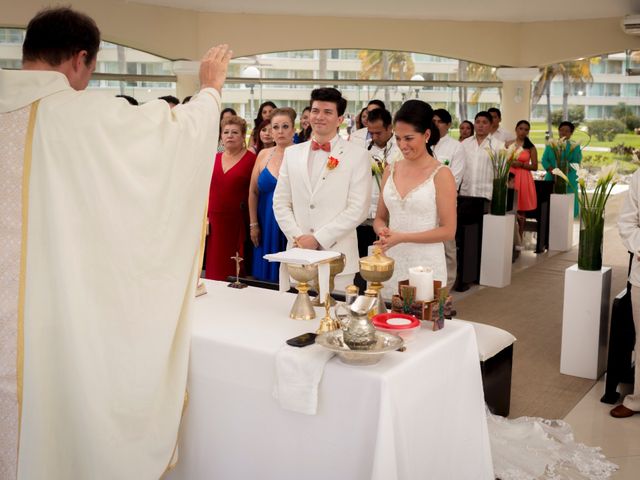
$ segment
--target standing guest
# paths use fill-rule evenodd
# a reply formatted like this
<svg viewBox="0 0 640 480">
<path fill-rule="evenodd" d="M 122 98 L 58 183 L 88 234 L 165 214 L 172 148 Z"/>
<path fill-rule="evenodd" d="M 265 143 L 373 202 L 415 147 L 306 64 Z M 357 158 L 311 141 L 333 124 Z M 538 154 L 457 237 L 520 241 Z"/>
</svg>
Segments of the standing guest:
<svg viewBox="0 0 640 480">
<path fill-rule="evenodd" d="M 616 418 L 623 418 L 630 417 L 640 412 L 640 366 L 638 360 L 640 356 L 640 170 L 637 170 L 632 176 L 628 192 L 623 205 L 618 221 L 618 230 L 624 245 L 628 251 L 633 252 L 634 256 L 628 281 L 631 285 L 631 295 L 632 315 L 635 328 L 635 338 L 634 349 L 636 362 L 633 393 L 624 397 L 622 404 L 616 406 L 610 411 L 610 415 Z"/>
<path fill-rule="evenodd" d="M 232 108 L 226 108 L 221 111 L 220 116 L 219 138 L 217 150 L 219 152 L 224 152 L 224 145 L 222 141 L 222 125 L 223 121 L 233 116 L 237 115 L 236 111 Z"/>
<path fill-rule="evenodd" d="M 272 135 L 270 119 L 265 119 L 259 126 L 256 130 L 258 133 L 257 141 L 255 142 L 254 146 L 248 149 L 256 155 L 257 155 L 265 148 L 272 148 L 275 144 Z"/>
<path fill-rule="evenodd" d="M 517 123 L 515 131 L 516 135 L 515 144 L 523 149 L 519 156 L 511 165 L 510 172 L 514 174 L 513 188 L 518 194 L 518 205 L 517 218 L 520 238 L 523 238 L 525 220 L 526 212 L 535 210 L 537 206 L 537 198 L 534 180 L 531 172 L 537 170 L 538 166 L 538 161 L 537 150 L 535 146 L 528 137 L 530 130 L 530 123 L 526 120 L 522 120 Z"/>
<path fill-rule="evenodd" d="M 303 143 L 310 139 L 311 133 L 311 129 L 309 121 L 309 116 L 311 108 L 308 106 L 303 109 L 302 114 L 300 118 L 300 130 L 294 134 L 294 144 Z"/>
<path fill-rule="evenodd" d="M 120 95 L 116 95 L 117 98 L 124 98 L 130 105 L 137 106 L 139 105 L 139 102 L 133 97 L 127 95 L 121 94 Z"/>
<path fill-rule="evenodd" d="M 358 130 L 364 127 L 366 127 L 366 107 L 362 109 L 361 110 L 356 117 L 355 122 L 355 126 L 356 130 Z M 365 117 L 363 121 L 363 116 Z"/>
<path fill-rule="evenodd" d="M 501 119 L 501 111 L 495 107 L 487 109 L 492 118 L 491 131 L 492 136 L 497 139 L 505 143 L 509 141 L 513 141 L 515 137 L 512 132 L 502 128 L 500 125 Z"/>
<path fill-rule="evenodd" d="M 582 160 L 582 151 L 579 146 L 568 142 L 575 130 L 575 126 L 572 122 L 564 121 L 559 124 L 558 131 L 559 137 L 567 140 L 567 144 L 563 156 L 568 163 L 580 164 Z M 545 181 L 554 181 L 553 169 L 557 167 L 554 151 L 548 144 L 543 152 L 542 161 L 542 166 L 546 170 Z M 573 168 L 569 167 L 568 172 L 568 178 L 572 188 L 569 189 L 569 193 L 574 193 L 574 218 L 577 217 L 579 212 L 579 206 L 578 197 L 575 193 L 579 191 L 577 184 L 577 173 Z"/>
<path fill-rule="evenodd" d="M 485 211 L 488 212 L 493 190 L 493 167 L 487 149 L 491 149 L 495 152 L 504 146 L 504 142 L 493 137 L 491 133 L 492 115 L 486 111 L 482 111 L 475 115 L 474 124 L 474 136 L 466 139 L 462 142 L 465 155 L 465 168 L 460 189 L 460 195 L 485 199 Z"/>
<path fill-rule="evenodd" d="M 346 264 L 343 274 L 336 276 L 336 289 L 342 290 L 353 281 L 354 275 L 359 269 L 359 261 L 356 227 L 366 218 L 371 194 L 371 169 L 369 156 L 366 150 L 342 139 L 337 133 L 337 129 L 342 122 L 347 103 L 338 90 L 333 88 L 319 88 L 312 91 L 310 121 L 313 131 L 312 141 L 286 148 L 273 200 L 275 217 L 288 240 L 288 248 L 295 246 L 308 249 L 334 250 L 346 254 Z"/>
<path fill-rule="evenodd" d="M 286 238 L 280 229 L 274 215 L 273 208 L 273 197 L 286 147 L 293 145 L 293 138 L 296 114 L 292 108 L 282 108 L 273 110 L 271 118 L 272 137 L 275 143 L 274 147 L 263 149 L 258 156 L 252 174 L 248 200 L 250 217 L 250 235 L 254 248 L 253 256 L 252 275 L 257 279 L 266 281 L 277 282 L 279 278 L 279 264 L 275 262 L 269 262 L 263 259 L 264 254 L 276 253 L 286 249 Z"/>
<path fill-rule="evenodd" d="M 364 126 L 356 131 L 349 137 L 349 141 L 353 142 L 359 145 L 365 149 L 371 139 L 370 135 L 367 128 L 368 124 L 368 114 L 375 109 L 387 109 L 383 101 L 376 99 L 372 99 L 368 104 L 365 111 L 362 112 L 362 117 L 361 121 Z"/>
<path fill-rule="evenodd" d="M 382 294 L 388 299 L 397 291 L 397 281 L 409 279 L 409 267 L 426 266 L 433 269 L 435 280 L 440 280 L 443 285 L 447 285 L 447 268 L 443 242 L 453 239 L 456 231 L 456 189 L 455 180 L 450 170 L 433 157 L 431 147 L 438 143 L 439 133 L 433 122 L 433 111 L 430 105 L 420 100 L 408 100 L 395 115 L 394 129 L 397 143 L 403 157 L 386 170 L 383 179 L 383 194 L 380 198 L 373 229 L 381 239 L 376 242 L 395 262 L 393 276 L 386 284 Z"/>
<path fill-rule="evenodd" d="M 171 109 L 172 108 L 173 108 L 180 104 L 180 102 L 178 98 L 174 96 L 170 95 L 165 95 L 167 96 L 162 96 L 157 99 L 163 100 L 169 104 Z"/>
<path fill-rule="evenodd" d="M 210 188 L 208 215 L 210 230 L 207 242 L 206 273 L 206 279 L 226 280 L 228 276 L 235 275 L 236 271 L 235 261 L 230 258 L 238 252 L 243 257 L 249 221 L 247 202 L 251 175 L 256 159 L 255 153 L 246 150 L 245 139 L 247 126 L 245 121 L 236 115 L 224 120 L 222 127 L 222 135 L 225 151 L 216 154 Z M 244 276 L 244 261 L 241 265 L 241 271 Z"/>
<path fill-rule="evenodd" d="M 172 465 L 184 406 L 191 334 L 190 312 L 197 282 L 202 219 L 212 167 L 221 91 L 231 53 L 225 46 L 208 50 L 199 67 L 200 91 L 189 104 L 169 111 L 163 101 L 151 101 L 135 109 L 119 98 L 85 90 L 95 68 L 101 33 L 92 18 L 67 7 L 42 9 L 27 25 L 22 54 L 22 70 L 0 70 L 0 332 L 0 479 L 148 479 L 161 477 Z"/>
<path fill-rule="evenodd" d="M 275 104 L 271 101 L 265 101 L 259 106 L 257 115 L 253 122 L 254 122 L 253 129 L 251 134 L 249 147 L 251 148 L 255 147 L 256 143 L 258 142 L 260 129 L 262 124 L 264 124 L 265 120 L 269 120 L 272 111 L 277 108 Z"/>
<path fill-rule="evenodd" d="M 353 118 L 351 114 L 347 114 L 346 119 L 346 125 L 347 135 L 350 136 L 353 128 L 354 122 Z"/>
<path fill-rule="evenodd" d="M 465 120 L 460 123 L 459 130 L 459 141 L 461 142 L 467 138 L 468 138 L 474 135 L 474 127 L 473 123 L 468 120 Z"/>
<path fill-rule="evenodd" d="M 465 167 L 465 159 L 464 150 L 460 142 L 453 139 L 449 134 L 452 122 L 452 118 L 449 112 L 444 109 L 436 109 L 433 113 L 433 120 L 440 133 L 440 138 L 434 149 L 435 158 L 443 164 L 448 166 L 454 176 L 456 183 L 456 191 L 460 188 Z"/>
<path fill-rule="evenodd" d="M 434 157 L 444 165 L 449 167 L 454 177 L 456 185 L 456 192 L 459 190 L 463 177 L 465 165 L 465 156 L 464 149 L 459 141 L 454 140 L 448 133 L 452 123 L 452 119 L 450 113 L 444 109 L 436 109 L 433 114 L 433 121 L 439 132 L 440 138 L 434 149 Z M 448 287 L 452 286 L 456 278 L 457 266 L 457 250 L 455 237 L 444 242 L 447 268 Z"/>
</svg>

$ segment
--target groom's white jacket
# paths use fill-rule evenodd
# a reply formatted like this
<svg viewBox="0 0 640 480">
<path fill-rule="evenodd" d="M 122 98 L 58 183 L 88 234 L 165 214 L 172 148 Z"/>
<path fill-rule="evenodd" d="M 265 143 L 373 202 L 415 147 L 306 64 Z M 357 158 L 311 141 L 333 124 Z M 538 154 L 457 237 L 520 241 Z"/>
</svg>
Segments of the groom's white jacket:
<svg viewBox="0 0 640 480">
<path fill-rule="evenodd" d="M 311 141 L 286 148 L 273 199 L 274 214 L 281 229 L 288 239 L 288 248 L 292 247 L 293 238 L 305 234 L 313 234 L 322 249 L 338 251 L 346 255 L 346 265 L 343 273 L 355 273 L 359 270 L 356 228 L 367 217 L 371 195 L 371 171 L 370 158 L 366 150 L 339 137 L 331 153 L 339 162 L 335 168 L 330 170 L 325 165 L 316 185 L 311 185 L 308 170 L 308 160 Z"/>
</svg>

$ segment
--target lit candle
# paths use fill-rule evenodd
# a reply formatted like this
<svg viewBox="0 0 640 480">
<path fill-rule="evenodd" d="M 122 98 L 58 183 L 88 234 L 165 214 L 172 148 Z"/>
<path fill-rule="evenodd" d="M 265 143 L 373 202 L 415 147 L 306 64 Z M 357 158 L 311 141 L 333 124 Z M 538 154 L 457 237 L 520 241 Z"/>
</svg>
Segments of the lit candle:
<svg viewBox="0 0 640 480">
<path fill-rule="evenodd" d="M 416 300 L 423 301 L 431 301 L 434 299 L 433 278 L 433 272 L 432 268 L 419 266 L 410 268 L 409 269 L 409 285 L 416 287 Z"/>
</svg>

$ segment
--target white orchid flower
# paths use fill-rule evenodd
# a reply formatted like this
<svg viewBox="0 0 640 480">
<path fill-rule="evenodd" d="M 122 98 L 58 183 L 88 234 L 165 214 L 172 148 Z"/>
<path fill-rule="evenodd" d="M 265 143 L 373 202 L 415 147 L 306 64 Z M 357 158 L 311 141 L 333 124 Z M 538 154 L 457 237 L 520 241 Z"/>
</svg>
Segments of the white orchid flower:
<svg viewBox="0 0 640 480">
<path fill-rule="evenodd" d="M 569 182 L 569 180 L 567 176 L 565 175 L 563 171 L 556 167 L 552 170 L 552 174 L 559 176 L 566 182 Z"/>
</svg>

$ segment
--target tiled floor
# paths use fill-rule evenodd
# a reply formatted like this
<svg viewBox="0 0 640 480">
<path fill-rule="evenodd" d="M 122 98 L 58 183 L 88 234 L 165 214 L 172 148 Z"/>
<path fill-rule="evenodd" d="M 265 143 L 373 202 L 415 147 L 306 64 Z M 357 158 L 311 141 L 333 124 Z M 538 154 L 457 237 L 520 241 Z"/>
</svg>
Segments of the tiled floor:
<svg viewBox="0 0 640 480">
<path fill-rule="evenodd" d="M 610 416 L 609 412 L 612 406 L 599 401 L 604 391 L 604 380 L 601 379 L 564 419 L 573 427 L 576 440 L 591 446 L 599 446 L 610 461 L 618 464 L 620 468 L 612 478 L 616 480 L 640 480 L 640 414 L 624 419 L 616 419 Z"/>
</svg>

